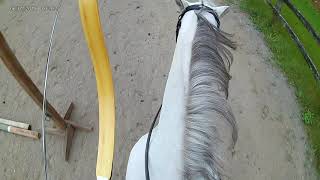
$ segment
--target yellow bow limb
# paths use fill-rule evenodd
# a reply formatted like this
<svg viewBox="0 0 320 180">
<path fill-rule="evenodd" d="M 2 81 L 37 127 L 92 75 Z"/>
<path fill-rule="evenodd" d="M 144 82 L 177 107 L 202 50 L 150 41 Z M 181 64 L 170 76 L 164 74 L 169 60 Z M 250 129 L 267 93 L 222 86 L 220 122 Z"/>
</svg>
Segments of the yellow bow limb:
<svg viewBox="0 0 320 180">
<path fill-rule="evenodd" d="M 97 85 L 98 96 L 99 104 L 99 140 L 97 161 L 96 170 L 96 174 L 98 179 L 110 179 L 111 177 L 114 148 L 115 120 L 115 111 L 114 92 L 113 85 L 111 68 L 109 62 L 108 54 L 104 42 L 104 38 L 100 23 L 97 0 L 79 0 L 79 4 L 81 20 L 83 29 L 90 53 L 91 57 L 92 63 L 94 67 Z"/>
</svg>

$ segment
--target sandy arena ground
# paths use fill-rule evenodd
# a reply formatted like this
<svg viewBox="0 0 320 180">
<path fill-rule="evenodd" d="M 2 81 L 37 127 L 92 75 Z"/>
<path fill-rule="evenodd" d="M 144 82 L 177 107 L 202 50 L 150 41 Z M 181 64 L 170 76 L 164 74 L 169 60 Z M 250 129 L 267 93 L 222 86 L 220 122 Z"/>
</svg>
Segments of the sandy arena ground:
<svg viewBox="0 0 320 180">
<path fill-rule="evenodd" d="M 310 166 L 306 137 L 300 118 L 300 113 L 294 91 L 288 84 L 285 77 L 272 64 L 272 56 L 258 32 L 254 29 L 247 16 L 235 7 L 221 20 L 224 31 L 234 34 L 233 38 L 238 44 L 238 49 L 234 51 L 234 63 L 231 70 L 232 78 L 230 85 L 230 100 L 239 128 L 239 138 L 233 158 L 231 179 L 238 180 L 305 180 L 316 179 Z M 140 137 L 147 132 L 153 117 L 161 101 L 175 46 L 175 28 L 179 12 L 174 0 L 148 1 L 138 0 L 131 1 L 118 0 L 100 0 L 100 12 L 110 56 L 115 84 L 117 121 L 116 128 L 116 142 L 113 175 L 114 180 L 125 179 L 126 165 L 131 148 Z M 48 99 L 63 115 L 70 102 L 74 102 L 75 109 L 72 115 L 73 120 L 85 125 L 92 125 L 96 129 L 91 133 L 76 131 L 69 162 L 64 162 L 63 138 L 49 135 L 47 137 L 49 172 L 49 180 L 87 180 L 95 179 L 95 170 L 98 136 L 98 111 L 95 78 L 81 27 L 77 1 L 63 0 L 62 6 L 54 37 L 53 56 L 49 72 Z M 0 28 L 19 60 L 38 87 L 43 88 L 44 67 L 47 54 L 49 36 L 55 12 L 39 7 L 55 7 L 59 1 L 21 0 L 1 0 L 0 5 Z M 41 141 L 36 141 L 6 133 L 0 131 L 0 180 L 34 180 L 43 179 Z M 41 123 L 41 111 L 20 87 L 0 61 L 0 117 L 30 123 L 34 129 L 40 131 Z M 10 7 L 35 5 L 37 10 L 21 11 Z"/>
</svg>

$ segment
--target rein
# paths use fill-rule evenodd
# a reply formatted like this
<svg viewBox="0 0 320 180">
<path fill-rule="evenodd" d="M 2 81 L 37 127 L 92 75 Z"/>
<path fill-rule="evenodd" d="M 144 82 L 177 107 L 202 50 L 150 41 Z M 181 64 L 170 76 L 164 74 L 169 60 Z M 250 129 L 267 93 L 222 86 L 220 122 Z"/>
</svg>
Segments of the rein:
<svg viewBox="0 0 320 180">
<path fill-rule="evenodd" d="M 217 28 L 220 29 L 220 20 L 218 15 L 214 10 L 209 7 L 202 4 L 197 4 L 199 5 L 191 5 L 185 8 L 181 13 L 178 18 L 178 20 L 176 28 L 176 42 L 179 34 L 179 32 L 181 25 L 181 21 L 184 16 L 188 11 L 197 10 L 203 10 L 209 13 L 214 16 L 215 19 L 217 23 Z"/>
</svg>

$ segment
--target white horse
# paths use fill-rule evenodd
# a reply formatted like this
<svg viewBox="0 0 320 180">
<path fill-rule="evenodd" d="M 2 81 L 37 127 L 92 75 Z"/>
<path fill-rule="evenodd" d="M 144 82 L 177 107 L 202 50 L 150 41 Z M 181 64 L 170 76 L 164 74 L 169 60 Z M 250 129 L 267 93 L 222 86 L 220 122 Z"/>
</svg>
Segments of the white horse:
<svg viewBox="0 0 320 180">
<path fill-rule="evenodd" d="M 132 150 L 129 158 L 126 177 L 127 180 L 167 180 L 190 179 L 202 180 L 205 179 L 216 180 L 228 178 L 229 169 L 228 164 L 232 155 L 232 150 L 237 139 L 237 132 L 236 123 L 231 110 L 227 102 L 228 92 L 228 85 L 230 77 L 229 72 L 229 68 L 232 61 L 232 55 L 227 48 L 235 48 L 235 44 L 228 39 L 226 34 L 219 29 L 219 17 L 227 10 L 228 6 L 217 6 L 210 0 L 176 0 L 177 4 L 183 9 L 182 14 L 177 27 L 178 37 L 175 51 L 163 98 L 163 104 L 158 125 L 154 129 L 151 136 L 149 152 L 147 151 L 149 158 L 147 159 L 148 165 L 145 170 L 145 154 L 148 134 L 144 135 L 135 145 Z"/>
</svg>

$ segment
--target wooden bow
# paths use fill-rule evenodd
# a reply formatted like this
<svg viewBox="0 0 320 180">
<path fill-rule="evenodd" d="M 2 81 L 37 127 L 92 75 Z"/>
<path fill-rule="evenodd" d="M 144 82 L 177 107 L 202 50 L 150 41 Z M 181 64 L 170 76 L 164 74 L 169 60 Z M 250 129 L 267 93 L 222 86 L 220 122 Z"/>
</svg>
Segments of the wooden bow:
<svg viewBox="0 0 320 180">
<path fill-rule="evenodd" d="M 99 105 L 99 140 L 97 162 L 96 169 L 96 173 L 97 179 L 106 180 L 111 178 L 112 164 L 113 160 L 114 146 L 115 122 L 115 108 L 114 91 L 112 77 L 112 73 L 109 61 L 107 50 L 105 46 L 103 32 L 101 27 L 98 9 L 98 4 L 97 0 L 79 0 L 79 4 L 81 20 L 83 29 L 90 53 L 92 62 L 94 69 L 96 78 L 98 95 Z"/>
</svg>

